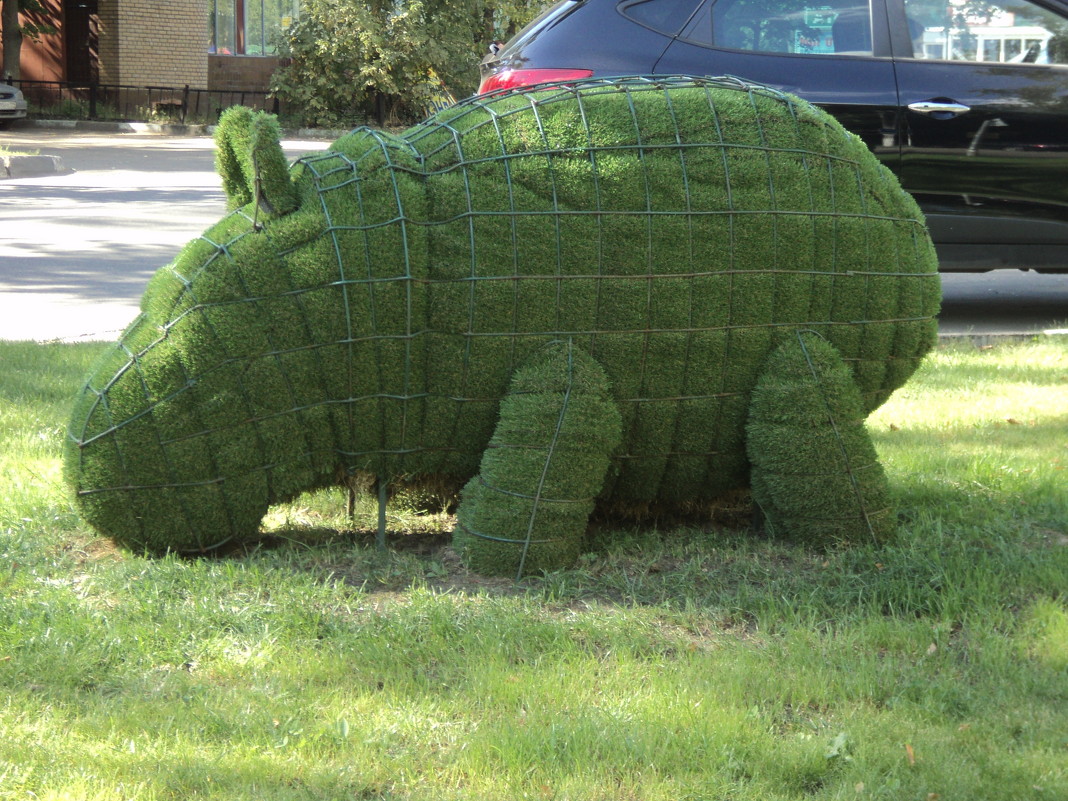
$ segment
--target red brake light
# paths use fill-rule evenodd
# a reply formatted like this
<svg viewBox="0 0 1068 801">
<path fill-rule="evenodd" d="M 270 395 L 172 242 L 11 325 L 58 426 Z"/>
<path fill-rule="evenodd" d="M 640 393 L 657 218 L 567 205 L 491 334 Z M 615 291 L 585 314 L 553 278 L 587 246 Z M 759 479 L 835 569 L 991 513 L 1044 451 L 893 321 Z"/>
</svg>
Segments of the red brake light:
<svg viewBox="0 0 1068 801">
<path fill-rule="evenodd" d="M 549 82 L 577 81 L 593 76 L 593 70 L 561 68 L 553 69 L 544 68 L 542 69 L 526 69 L 508 70 L 486 77 L 482 82 L 478 90 L 479 94 L 502 91 Z"/>
</svg>

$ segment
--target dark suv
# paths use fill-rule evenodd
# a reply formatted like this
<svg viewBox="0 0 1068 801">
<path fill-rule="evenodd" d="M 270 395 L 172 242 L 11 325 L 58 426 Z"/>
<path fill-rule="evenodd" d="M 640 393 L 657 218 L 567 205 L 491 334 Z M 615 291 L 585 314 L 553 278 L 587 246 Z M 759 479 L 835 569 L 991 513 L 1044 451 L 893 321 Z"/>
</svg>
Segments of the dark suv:
<svg viewBox="0 0 1068 801">
<path fill-rule="evenodd" d="M 482 61 L 482 92 L 549 81 L 631 74 L 733 75 L 786 90 L 818 104 L 864 140 L 923 207 L 945 271 L 971 271 L 1007 267 L 1068 272 L 1068 0 L 869 0 L 676 0 L 563 0 Z"/>
</svg>

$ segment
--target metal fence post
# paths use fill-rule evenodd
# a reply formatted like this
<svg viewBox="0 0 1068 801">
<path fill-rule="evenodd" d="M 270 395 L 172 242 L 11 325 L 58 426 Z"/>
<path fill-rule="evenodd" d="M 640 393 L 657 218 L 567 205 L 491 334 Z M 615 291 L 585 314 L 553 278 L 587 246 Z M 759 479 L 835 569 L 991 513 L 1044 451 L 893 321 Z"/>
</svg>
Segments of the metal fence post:
<svg viewBox="0 0 1068 801">
<path fill-rule="evenodd" d="M 386 113 L 386 97 L 381 91 L 375 91 L 375 113 L 377 122 L 379 127 L 383 127 L 385 125 Z"/>
</svg>

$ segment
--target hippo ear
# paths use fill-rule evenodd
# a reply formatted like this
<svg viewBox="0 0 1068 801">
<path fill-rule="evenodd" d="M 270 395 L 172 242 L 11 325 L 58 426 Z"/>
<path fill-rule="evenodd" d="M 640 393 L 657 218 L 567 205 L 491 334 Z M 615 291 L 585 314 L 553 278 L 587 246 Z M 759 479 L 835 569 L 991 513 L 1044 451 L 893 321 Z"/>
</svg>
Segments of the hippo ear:
<svg viewBox="0 0 1068 801">
<path fill-rule="evenodd" d="M 215 140 L 217 148 L 216 165 L 231 209 L 239 208 L 255 201 L 261 211 L 272 217 L 287 214 L 298 206 L 298 192 L 289 175 L 289 169 L 279 141 L 281 133 L 276 116 L 238 106 L 226 110 L 221 117 L 215 133 Z"/>
</svg>

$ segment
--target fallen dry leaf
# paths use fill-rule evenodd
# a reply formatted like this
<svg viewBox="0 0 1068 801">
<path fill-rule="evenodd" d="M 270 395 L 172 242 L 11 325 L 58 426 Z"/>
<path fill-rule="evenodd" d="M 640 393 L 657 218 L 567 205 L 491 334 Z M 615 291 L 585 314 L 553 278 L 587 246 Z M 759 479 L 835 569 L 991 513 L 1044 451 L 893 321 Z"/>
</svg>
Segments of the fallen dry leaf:
<svg viewBox="0 0 1068 801">
<path fill-rule="evenodd" d="M 916 764 L 915 753 L 913 748 L 910 744 L 906 743 L 905 747 L 907 759 L 910 766 L 914 766 Z"/>
</svg>

